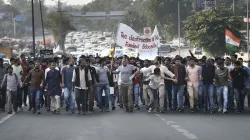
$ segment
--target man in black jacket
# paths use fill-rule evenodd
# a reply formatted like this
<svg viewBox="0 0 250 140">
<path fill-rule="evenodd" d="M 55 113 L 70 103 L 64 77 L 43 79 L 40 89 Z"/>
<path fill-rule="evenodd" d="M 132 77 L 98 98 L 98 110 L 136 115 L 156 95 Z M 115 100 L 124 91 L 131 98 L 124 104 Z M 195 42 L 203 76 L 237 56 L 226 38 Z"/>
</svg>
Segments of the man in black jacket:
<svg viewBox="0 0 250 140">
<path fill-rule="evenodd" d="M 209 101 L 210 109 L 211 113 L 214 113 L 214 88 L 213 81 L 214 83 L 213 79 L 215 78 L 215 66 L 212 64 L 211 59 L 207 59 L 206 64 L 202 66 L 202 75 L 201 73 L 202 77 L 201 77 L 203 84 L 203 92 L 204 96 L 203 97 L 204 105 L 204 109 L 206 110 L 208 106 L 208 99 Z"/>
<path fill-rule="evenodd" d="M 0 86 L 0 109 L 3 111 L 5 111 L 6 97 L 6 88 L 5 87 L 1 88 Z M 7 67 L 3 65 L 3 60 L 4 59 L 0 58 L 0 82 L 1 84 L 4 78 L 4 76 L 7 72 Z"/>
</svg>

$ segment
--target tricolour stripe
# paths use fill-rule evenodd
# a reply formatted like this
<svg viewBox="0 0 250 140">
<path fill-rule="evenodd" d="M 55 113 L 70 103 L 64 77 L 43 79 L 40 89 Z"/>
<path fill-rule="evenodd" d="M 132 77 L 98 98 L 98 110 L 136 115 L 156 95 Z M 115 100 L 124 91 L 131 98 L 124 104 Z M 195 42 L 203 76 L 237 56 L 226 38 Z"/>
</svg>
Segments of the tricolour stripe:
<svg viewBox="0 0 250 140">
<path fill-rule="evenodd" d="M 230 31 L 226 29 L 225 31 L 226 39 L 226 43 L 236 46 L 239 46 L 240 44 L 240 42 L 241 40 L 233 35 L 231 31 L 230 33 Z"/>
</svg>

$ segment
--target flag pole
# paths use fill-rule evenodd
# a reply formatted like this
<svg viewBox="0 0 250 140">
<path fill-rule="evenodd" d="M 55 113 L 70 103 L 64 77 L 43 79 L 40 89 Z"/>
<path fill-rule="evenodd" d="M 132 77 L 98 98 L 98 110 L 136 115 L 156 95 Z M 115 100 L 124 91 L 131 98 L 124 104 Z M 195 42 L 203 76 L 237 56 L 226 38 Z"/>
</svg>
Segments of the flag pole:
<svg viewBox="0 0 250 140">
<path fill-rule="evenodd" d="M 248 60 L 250 60 L 249 47 L 249 0 L 247 0 L 247 48 Z"/>
</svg>

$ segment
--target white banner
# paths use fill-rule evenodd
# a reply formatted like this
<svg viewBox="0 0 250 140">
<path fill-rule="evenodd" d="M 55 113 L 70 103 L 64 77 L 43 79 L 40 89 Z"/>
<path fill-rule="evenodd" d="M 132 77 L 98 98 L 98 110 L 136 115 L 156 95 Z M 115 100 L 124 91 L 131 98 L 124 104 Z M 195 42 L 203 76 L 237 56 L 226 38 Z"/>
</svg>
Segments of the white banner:
<svg viewBox="0 0 250 140">
<path fill-rule="evenodd" d="M 141 36 L 137 33 L 130 27 L 124 24 L 120 23 L 117 33 L 116 42 L 117 45 L 124 47 L 126 47 L 138 50 L 139 54 L 139 58 L 143 60 L 148 59 L 148 60 L 152 60 L 157 56 L 158 48 L 159 46 L 160 48 L 160 38 L 158 30 L 156 25 L 153 33 L 150 37 L 142 36 Z"/>
</svg>

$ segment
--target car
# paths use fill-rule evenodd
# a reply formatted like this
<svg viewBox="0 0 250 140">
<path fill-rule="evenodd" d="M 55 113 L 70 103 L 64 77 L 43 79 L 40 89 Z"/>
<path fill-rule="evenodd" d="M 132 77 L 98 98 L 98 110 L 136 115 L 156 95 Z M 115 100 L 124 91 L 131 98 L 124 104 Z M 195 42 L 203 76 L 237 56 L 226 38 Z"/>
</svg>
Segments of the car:
<svg viewBox="0 0 250 140">
<path fill-rule="evenodd" d="M 160 56 L 165 56 L 170 53 L 172 52 L 171 46 L 168 44 L 164 44 L 162 45 L 158 48 L 158 52 Z"/>
<path fill-rule="evenodd" d="M 198 47 L 197 47 L 193 49 L 193 53 L 196 55 L 202 55 L 202 49 Z"/>
</svg>

